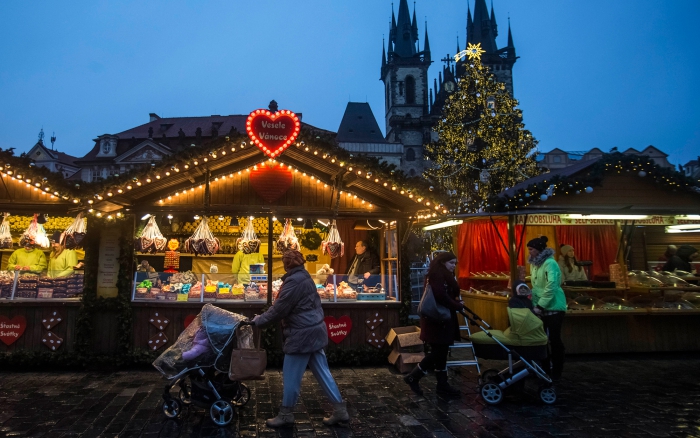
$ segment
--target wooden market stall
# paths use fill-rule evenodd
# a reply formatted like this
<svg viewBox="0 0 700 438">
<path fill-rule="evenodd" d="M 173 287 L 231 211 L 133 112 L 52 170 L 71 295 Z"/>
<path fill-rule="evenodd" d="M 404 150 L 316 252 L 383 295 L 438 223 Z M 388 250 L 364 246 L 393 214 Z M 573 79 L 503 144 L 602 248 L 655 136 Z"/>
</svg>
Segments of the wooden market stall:
<svg viewBox="0 0 700 438">
<path fill-rule="evenodd" d="M 0 253 L 0 347 L 0 353 L 22 350 L 51 352 L 74 351 L 76 342 L 76 321 L 81 304 L 79 295 L 57 294 L 53 297 L 52 280 L 46 277 L 47 272 L 7 271 L 9 257 L 17 250 L 23 251 L 19 245 L 20 237 L 37 214 L 46 222 L 42 226 L 49 236 L 55 231 L 63 231 L 75 218 L 70 216 L 76 203 L 62 190 L 58 191 L 53 184 L 59 177 L 53 180 L 41 179 L 3 161 L 0 165 L 0 212 L 9 214 L 5 221 L 11 234 L 11 242 L 4 241 Z M 82 282 L 82 271 L 76 270 L 71 276 L 73 280 Z M 46 282 L 41 290 L 37 286 L 37 277 Z M 48 261 L 50 249 L 45 246 L 42 251 Z M 78 249 L 77 259 L 83 261 L 84 253 Z"/>
<path fill-rule="evenodd" d="M 570 303 L 563 335 L 568 354 L 700 350 L 700 290 L 697 274 L 688 276 L 675 284 L 644 283 L 663 249 L 670 244 L 700 246 L 700 232 L 677 233 L 672 231 L 700 222 L 700 191 L 697 184 L 678 173 L 662 170 L 644 157 L 625 157 L 614 154 L 532 178 L 501 194 L 491 205 L 493 212 L 463 217 L 457 236 L 460 282 L 466 304 L 496 328 L 504 329 L 508 324 L 506 310 L 508 285 L 512 277 L 529 279 L 526 242 L 535 237 L 546 235 L 558 258 L 560 244 L 573 245 L 578 261 L 591 261 L 586 268 L 590 282 L 563 287 Z"/>
<path fill-rule="evenodd" d="M 252 317 L 272 302 L 283 271 L 280 252 L 276 250 L 280 234 L 286 226 L 293 225 L 307 261 L 306 267 L 318 283 L 327 322 L 341 328 L 338 335 L 331 337 L 330 349 L 365 346 L 382 347 L 388 330 L 398 325 L 401 302 L 400 242 L 410 222 L 420 217 L 444 212 L 419 189 L 420 181 L 402 180 L 387 168 L 359 157 L 352 157 L 318 132 L 303 129 L 298 139 L 281 152 L 270 155 L 243 136 L 220 138 L 209 144 L 205 150 L 179 157 L 135 175 L 131 181 L 110 187 L 95 196 L 91 210 L 94 215 L 116 219 L 131 218 L 134 224 L 131 235 L 118 238 L 138 236 L 145 223 L 154 218 L 164 238 L 180 248 L 174 254 L 133 252 L 137 264 L 147 261 L 156 272 L 130 272 L 129 291 L 133 313 L 133 348 L 159 349 L 169 345 L 206 302 Z M 260 242 L 259 252 L 264 264 L 263 273 L 250 273 L 250 279 L 260 288 L 257 296 L 246 281 L 239 281 L 231 270 L 238 239 L 249 221 L 252 225 Z M 377 288 L 347 292 L 348 270 L 358 240 L 369 240 L 380 259 L 380 273 L 375 276 Z M 195 229 L 206 219 L 209 228 L 218 240 L 219 251 L 212 255 L 195 255 L 183 249 Z M 344 256 L 332 258 L 322 250 L 320 239 L 326 239 L 334 221 L 345 248 Z M 115 290 L 116 279 L 104 275 L 98 282 L 98 294 L 123 293 Z M 196 277 L 188 287 L 171 279 L 188 271 Z M 334 276 L 316 274 L 326 263 L 334 270 Z M 171 270 L 173 257 L 177 257 L 177 269 Z"/>
</svg>

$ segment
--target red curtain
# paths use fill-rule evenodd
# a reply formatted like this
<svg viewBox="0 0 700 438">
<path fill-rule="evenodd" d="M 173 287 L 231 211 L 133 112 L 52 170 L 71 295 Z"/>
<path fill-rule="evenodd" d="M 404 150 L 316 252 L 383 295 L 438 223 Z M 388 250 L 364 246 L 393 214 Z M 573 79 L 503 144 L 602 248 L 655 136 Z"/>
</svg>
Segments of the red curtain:
<svg viewBox="0 0 700 438">
<path fill-rule="evenodd" d="M 337 275 L 346 275 L 350 263 L 355 255 L 355 246 L 358 241 L 367 239 L 368 235 L 368 230 L 355 230 L 354 228 L 355 220 L 337 220 L 336 222 L 339 234 L 344 244 L 344 249 L 345 255 L 331 260 L 331 267 Z"/>
<path fill-rule="evenodd" d="M 456 244 L 458 261 L 458 279 L 461 287 L 469 287 L 467 278 L 471 272 L 482 271 L 509 271 L 509 258 L 507 250 L 508 242 L 507 222 L 503 220 L 494 220 L 496 227 L 488 220 L 475 220 L 463 224 L 458 227 Z M 523 226 L 516 226 L 516 250 L 520 240 Z M 521 249 L 518 259 L 518 264 L 524 263 Z"/>
<path fill-rule="evenodd" d="M 573 247 L 575 251 L 575 255 L 578 260 L 591 260 L 593 264 L 590 269 L 591 279 L 592 281 L 595 275 L 607 274 L 609 271 L 609 266 L 615 262 L 618 244 L 618 238 L 616 232 L 615 226 L 609 225 L 596 225 L 592 226 L 556 226 L 557 240 L 560 245 L 569 245 Z M 560 254 L 557 247 L 557 256 Z"/>
</svg>

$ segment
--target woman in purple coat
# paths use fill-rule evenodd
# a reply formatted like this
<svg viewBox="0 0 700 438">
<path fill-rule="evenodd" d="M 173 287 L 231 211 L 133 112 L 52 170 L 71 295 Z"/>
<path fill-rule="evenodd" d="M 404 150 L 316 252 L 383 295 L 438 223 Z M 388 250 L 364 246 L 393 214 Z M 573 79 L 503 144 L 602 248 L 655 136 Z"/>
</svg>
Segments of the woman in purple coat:
<svg viewBox="0 0 700 438">
<path fill-rule="evenodd" d="M 448 384 L 446 363 L 450 345 L 454 344 L 454 340 L 460 340 L 459 325 L 456 312 L 464 308 L 460 296 L 460 288 L 454 276 L 454 272 L 457 262 L 456 256 L 450 252 L 442 252 L 435 256 L 429 267 L 426 280 L 426 285 L 430 283 L 436 303 L 453 311 L 451 319 L 444 322 L 421 316 L 420 320 L 421 330 L 420 338 L 430 346 L 430 351 L 411 373 L 403 379 L 417 395 L 424 395 L 418 381 L 426 375 L 428 371 L 434 370 L 437 381 L 437 392 L 446 395 L 458 395 L 460 391 Z"/>
</svg>

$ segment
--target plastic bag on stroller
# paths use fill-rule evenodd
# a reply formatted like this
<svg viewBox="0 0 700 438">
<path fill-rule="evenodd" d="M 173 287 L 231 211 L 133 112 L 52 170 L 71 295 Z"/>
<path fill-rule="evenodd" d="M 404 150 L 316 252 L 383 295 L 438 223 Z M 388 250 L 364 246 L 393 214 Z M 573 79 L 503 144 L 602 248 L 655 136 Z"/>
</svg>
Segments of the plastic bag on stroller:
<svg viewBox="0 0 700 438">
<path fill-rule="evenodd" d="M 239 326 L 241 322 L 247 319 L 245 316 L 224 310 L 211 304 L 205 304 L 201 311 L 188 327 L 179 336 L 175 343 L 166 350 L 153 362 L 153 366 L 167 379 L 174 379 L 193 369 L 210 366 L 214 366 L 217 371 L 228 373 L 232 348 L 237 345 L 241 348 L 253 348 L 253 334 L 250 326 Z"/>
</svg>

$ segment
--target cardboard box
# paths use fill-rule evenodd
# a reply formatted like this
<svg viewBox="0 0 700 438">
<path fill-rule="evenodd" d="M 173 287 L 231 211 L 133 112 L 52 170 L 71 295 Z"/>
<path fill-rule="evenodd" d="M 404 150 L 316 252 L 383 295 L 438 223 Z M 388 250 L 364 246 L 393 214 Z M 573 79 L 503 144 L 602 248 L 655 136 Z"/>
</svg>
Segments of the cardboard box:
<svg viewBox="0 0 700 438">
<path fill-rule="evenodd" d="M 424 353 L 400 353 L 394 350 L 390 354 L 388 358 L 390 364 L 392 364 L 396 366 L 400 373 L 407 373 L 413 370 L 418 363 L 421 362 L 425 355 Z"/>
<path fill-rule="evenodd" d="M 388 345 L 392 346 L 392 350 L 388 357 L 389 363 L 394 364 L 401 373 L 406 373 L 411 371 L 424 357 L 424 347 L 423 342 L 420 338 L 420 328 L 415 326 L 397 327 L 391 329 L 385 338 Z"/>
<path fill-rule="evenodd" d="M 420 346 L 422 351 L 423 342 L 420 338 L 420 328 L 416 326 L 410 326 L 408 327 L 397 327 L 391 329 L 385 338 L 387 345 L 390 345 L 395 351 L 402 352 L 415 352 L 415 348 L 410 347 Z"/>
</svg>

